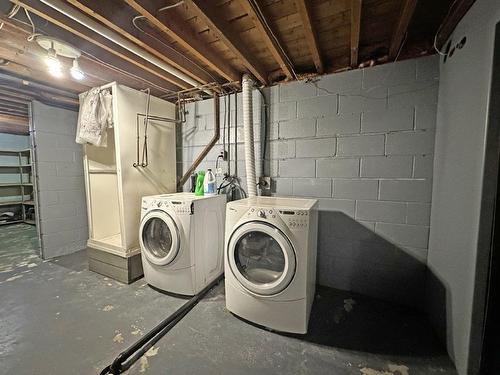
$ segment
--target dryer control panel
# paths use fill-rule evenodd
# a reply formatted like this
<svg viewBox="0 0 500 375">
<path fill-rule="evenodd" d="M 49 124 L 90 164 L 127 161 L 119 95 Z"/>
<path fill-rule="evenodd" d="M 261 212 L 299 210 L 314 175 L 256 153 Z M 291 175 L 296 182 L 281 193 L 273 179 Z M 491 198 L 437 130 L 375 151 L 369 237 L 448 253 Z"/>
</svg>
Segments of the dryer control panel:
<svg viewBox="0 0 500 375">
<path fill-rule="evenodd" d="M 269 220 L 276 219 L 276 217 L 280 217 L 285 224 L 291 229 L 304 229 L 308 227 L 309 220 L 309 212 L 302 210 L 286 210 L 271 208 L 262 208 L 254 207 L 249 209 L 246 215 L 248 218 L 253 217 L 260 219 Z"/>
<path fill-rule="evenodd" d="M 292 229 L 300 229 L 307 228 L 309 220 L 309 215 L 308 211 L 298 210 L 278 210 L 279 214 L 288 227 Z"/>
</svg>

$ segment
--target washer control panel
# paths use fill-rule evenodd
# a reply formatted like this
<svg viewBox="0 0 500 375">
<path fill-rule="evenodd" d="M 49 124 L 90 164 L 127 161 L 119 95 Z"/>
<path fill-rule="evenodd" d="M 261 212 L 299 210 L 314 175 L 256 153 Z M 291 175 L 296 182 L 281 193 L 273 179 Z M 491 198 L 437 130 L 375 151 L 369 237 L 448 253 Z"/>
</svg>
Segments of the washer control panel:
<svg viewBox="0 0 500 375">
<path fill-rule="evenodd" d="M 175 201 L 167 201 L 160 199 L 152 199 L 143 199 L 141 208 L 143 212 L 144 211 L 158 209 L 169 209 L 173 211 L 178 214 L 193 214 L 193 202 Z"/>
</svg>

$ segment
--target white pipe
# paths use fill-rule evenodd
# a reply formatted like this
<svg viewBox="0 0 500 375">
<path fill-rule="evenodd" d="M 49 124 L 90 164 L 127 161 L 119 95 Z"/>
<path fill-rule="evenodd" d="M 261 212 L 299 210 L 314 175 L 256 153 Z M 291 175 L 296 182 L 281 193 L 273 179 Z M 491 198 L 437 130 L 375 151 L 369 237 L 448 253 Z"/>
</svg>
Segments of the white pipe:
<svg viewBox="0 0 500 375">
<path fill-rule="evenodd" d="M 151 63 L 163 70 L 177 77 L 183 81 L 195 87 L 199 86 L 201 84 L 179 70 L 167 64 L 166 63 L 150 53 L 138 47 L 133 43 L 121 36 L 115 32 L 108 29 L 60 0 L 39 0 L 43 3 L 97 33 L 114 43 L 126 49 L 134 54 Z"/>
<path fill-rule="evenodd" d="M 245 160 L 246 168 L 246 174 L 248 194 L 249 197 L 253 197 L 257 195 L 257 190 L 255 166 L 254 141 L 253 126 L 253 107 L 252 94 L 253 82 L 250 76 L 244 73 L 242 80 L 243 117 L 244 137 Z"/>
<path fill-rule="evenodd" d="M 258 94 L 254 99 L 256 104 L 252 107 L 255 109 L 255 113 L 256 117 L 253 121 L 255 129 L 254 128 L 255 146 L 255 166 L 257 182 L 258 182 L 259 178 L 263 176 L 264 172 L 262 169 L 262 116 L 262 99 L 260 93 L 254 90 L 254 93 Z"/>
</svg>

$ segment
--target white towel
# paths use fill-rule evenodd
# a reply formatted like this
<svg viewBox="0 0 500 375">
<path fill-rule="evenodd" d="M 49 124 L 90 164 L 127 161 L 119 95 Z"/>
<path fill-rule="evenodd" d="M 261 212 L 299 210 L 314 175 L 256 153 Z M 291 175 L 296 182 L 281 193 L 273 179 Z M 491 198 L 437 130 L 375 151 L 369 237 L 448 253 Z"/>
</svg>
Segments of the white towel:
<svg viewBox="0 0 500 375">
<path fill-rule="evenodd" d="M 112 94 L 107 90 L 102 90 L 99 88 L 93 88 L 80 96 L 80 107 L 76 138 L 76 142 L 82 144 L 88 143 L 105 148 L 107 144 L 107 128 L 112 127 L 113 125 Z"/>
</svg>

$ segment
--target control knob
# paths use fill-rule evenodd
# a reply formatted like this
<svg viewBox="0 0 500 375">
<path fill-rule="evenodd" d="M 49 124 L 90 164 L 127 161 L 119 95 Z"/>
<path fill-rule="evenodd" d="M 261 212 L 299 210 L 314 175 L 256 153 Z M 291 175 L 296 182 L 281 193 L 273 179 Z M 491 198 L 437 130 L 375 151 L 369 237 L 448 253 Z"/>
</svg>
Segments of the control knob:
<svg viewBox="0 0 500 375">
<path fill-rule="evenodd" d="M 265 218 L 266 216 L 266 214 L 264 210 L 259 210 L 257 214 L 260 218 Z"/>
</svg>

